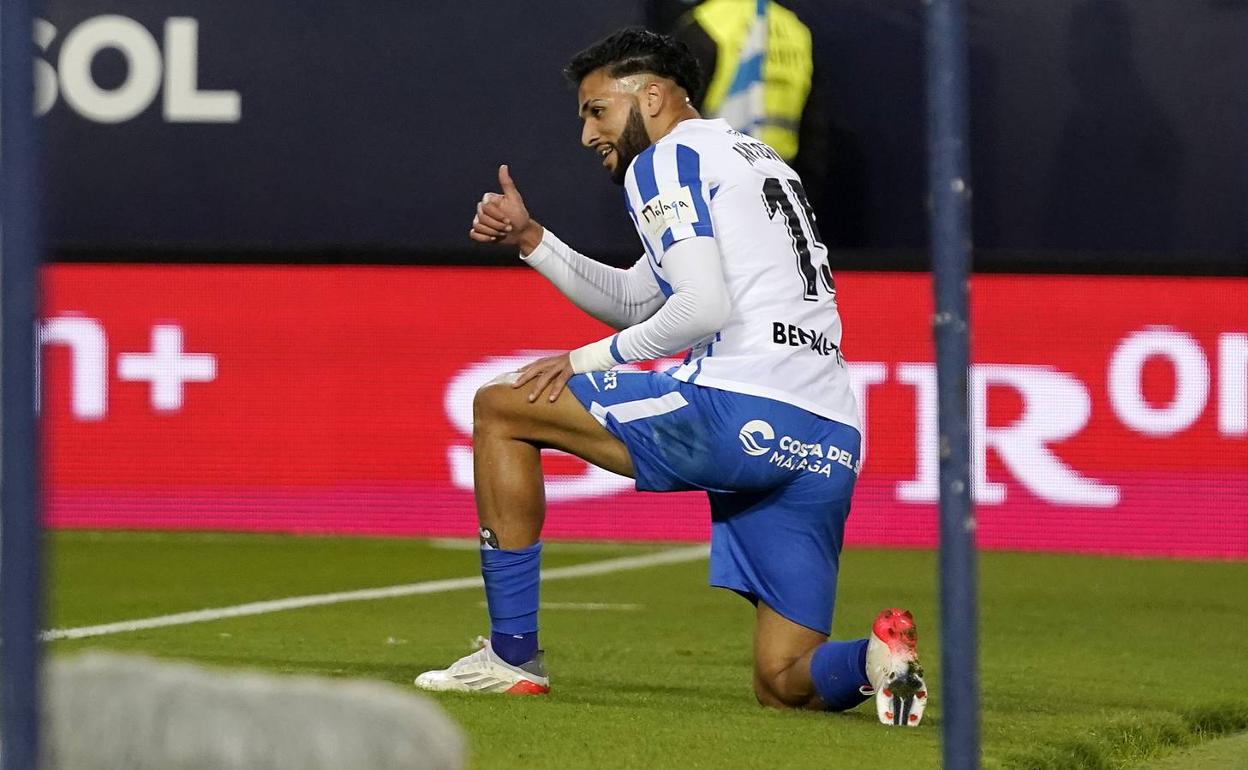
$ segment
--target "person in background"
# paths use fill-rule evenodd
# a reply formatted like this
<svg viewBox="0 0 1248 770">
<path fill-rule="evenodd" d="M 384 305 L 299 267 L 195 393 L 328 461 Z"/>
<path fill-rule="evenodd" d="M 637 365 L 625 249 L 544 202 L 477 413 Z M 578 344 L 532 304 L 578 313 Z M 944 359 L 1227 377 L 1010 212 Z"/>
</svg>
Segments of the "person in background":
<svg viewBox="0 0 1248 770">
<path fill-rule="evenodd" d="M 812 31 L 794 11 L 772 0 L 707 0 L 693 5 L 685 0 L 666 0 L 651 7 L 651 23 L 689 46 L 708 78 L 706 87 L 692 98 L 695 109 L 707 116 L 724 118 L 731 126 L 768 144 L 806 181 L 807 192 L 829 246 L 837 249 L 865 246 L 860 207 L 863 199 L 858 159 L 847 129 L 836 122 L 818 85 Z"/>
</svg>

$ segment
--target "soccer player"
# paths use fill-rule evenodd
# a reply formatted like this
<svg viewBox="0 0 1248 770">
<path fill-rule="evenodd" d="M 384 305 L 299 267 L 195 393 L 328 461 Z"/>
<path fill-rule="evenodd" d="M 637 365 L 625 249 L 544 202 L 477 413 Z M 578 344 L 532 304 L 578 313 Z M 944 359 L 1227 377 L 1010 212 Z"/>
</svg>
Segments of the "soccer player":
<svg viewBox="0 0 1248 770">
<path fill-rule="evenodd" d="M 710 583 L 743 595 L 756 606 L 753 689 L 759 702 L 771 707 L 846 710 L 875 694 L 882 722 L 917 725 L 927 700 L 915 649 L 916 633 L 911 613 L 889 608 L 878 615 L 869 638 L 829 642 L 843 530 L 860 462 L 859 417 L 842 351 L 834 281 L 802 183 L 773 149 L 717 120 L 702 120 L 689 102 L 701 82 L 697 63 L 685 45 L 649 31 L 626 28 L 574 56 L 565 73 L 577 87 L 583 141 L 625 192 L 624 201 L 645 251 L 631 269 L 610 268 L 575 251 L 531 217 L 506 165 L 499 168 L 500 192 L 483 196 L 469 231 L 473 240 L 519 248 L 520 256 L 584 311 L 621 331 L 567 353 L 540 359 L 479 389 L 474 402 L 474 479 L 491 635 L 478 650 L 442 670 L 424 672 L 415 681 L 422 689 L 541 694 L 551 687 L 538 646 L 539 571 L 544 503 L 539 448 L 555 447 L 636 481 L 636 489 L 654 491 L 706 490 L 712 517 Z M 665 372 L 611 372 L 616 365 L 671 356 L 687 349 L 684 363 Z"/>
</svg>

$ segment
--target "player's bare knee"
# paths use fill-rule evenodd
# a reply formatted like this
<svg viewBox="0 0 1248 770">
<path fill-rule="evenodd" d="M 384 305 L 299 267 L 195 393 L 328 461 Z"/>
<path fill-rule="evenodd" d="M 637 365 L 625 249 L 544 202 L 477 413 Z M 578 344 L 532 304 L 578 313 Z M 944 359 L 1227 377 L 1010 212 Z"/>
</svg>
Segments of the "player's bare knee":
<svg viewBox="0 0 1248 770">
<path fill-rule="evenodd" d="M 754 694 L 760 705 L 770 708 L 781 709 L 801 708 L 809 699 L 809 694 L 805 693 L 789 692 L 788 683 L 783 671 L 775 673 L 759 673 L 754 676 Z"/>
<path fill-rule="evenodd" d="M 800 707 L 802 704 L 791 699 L 785 699 L 772 690 L 768 684 L 756 680 L 754 686 L 754 694 L 759 704 L 764 707 L 782 710 Z"/>
<path fill-rule="evenodd" d="M 765 687 L 756 681 L 754 685 L 754 694 L 757 701 L 761 706 L 771 708 L 782 708 L 778 700 Z"/>
<path fill-rule="evenodd" d="M 762 707 L 782 709 L 785 708 L 784 704 L 763 684 L 756 680 L 754 684 L 754 694 L 757 701 Z"/>
<path fill-rule="evenodd" d="M 497 427 L 499 423 L 504 422 L 508 414 L 508 403 L 515 399 L 515 390 L 508 381 L 502 378 L 496 378 L 477 390 L 473 402 L 473 416 L 474 432 Z"/>
</svg>

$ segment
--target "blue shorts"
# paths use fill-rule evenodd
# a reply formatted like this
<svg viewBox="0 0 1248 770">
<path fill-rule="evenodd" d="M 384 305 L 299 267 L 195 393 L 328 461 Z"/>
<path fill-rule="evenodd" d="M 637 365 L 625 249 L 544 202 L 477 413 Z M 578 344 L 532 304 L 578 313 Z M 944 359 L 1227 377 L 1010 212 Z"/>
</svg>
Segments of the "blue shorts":
<svg viewBox="0 0 1248 770">
<path fill-rule="evenodd" d="M 712 520 L 710 585 L 735 590 L 756 604 L 760 600 L 787 619 L 824 634 L 830 633 L 844 528 L 857 475 L 861 439 L 858 430 L 783 402 L 685 383 L 660 372 L 610 372 L 575 375 L 567 386 L 589 412 L 628 448 L 636 473 L 636 488 L 641 491 L 705 490 L 709 494 Z"/>
</svg>

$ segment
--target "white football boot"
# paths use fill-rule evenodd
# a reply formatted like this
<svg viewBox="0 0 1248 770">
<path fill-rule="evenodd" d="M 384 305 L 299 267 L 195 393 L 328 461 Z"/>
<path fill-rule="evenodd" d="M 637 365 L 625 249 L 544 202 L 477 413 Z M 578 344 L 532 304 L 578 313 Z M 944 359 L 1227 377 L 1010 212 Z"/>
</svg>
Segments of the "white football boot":
<svg viewBox="0 0 1248 770">
<path fill-rule="evenodd" d="M 872 687 L 862 689 L 865 695 L 875 694 L 878 718 L 884 725 L 913 727 L 919 725 L 928 700 L 928 690 L 922 678 L 923 670 L 917 655 L 917 631 L 911 612 L 891 608 L 882 611 L 876 618 L 868 644 L 866 659 L 867 675 Z"/>
<path fill-rule="evenodd" d="M 549 680 L 544 667 L 543 652 L 539 650 L 533 659 L 519 667 L 511 665 L 495 654 L 488 638 L 478 637 L 475 643 L 479 649 L 460 659 L 444 670 L 433 670 L 422 673 L 413 682 L 418 688 L 431 691 L 476 692 L 498 693 L 514 695 L 542 695 L 550 691 Z"/>
</svg>

